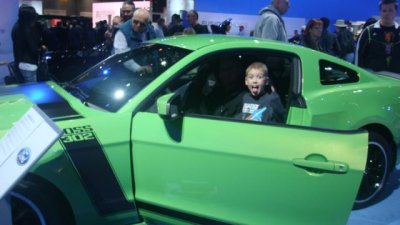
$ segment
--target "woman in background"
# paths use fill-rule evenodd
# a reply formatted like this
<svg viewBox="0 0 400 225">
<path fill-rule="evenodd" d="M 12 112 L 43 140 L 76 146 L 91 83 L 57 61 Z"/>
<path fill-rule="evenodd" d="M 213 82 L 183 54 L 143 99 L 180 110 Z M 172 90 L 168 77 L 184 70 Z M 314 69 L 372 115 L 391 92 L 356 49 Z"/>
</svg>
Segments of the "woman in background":
<svg viewBox="0 0 400 225">
<path fill-rule="evenodd" d="M 323 28 L 323 24 L 321 20 L 317 19 L 312 19 L 307 23 L 304 34 L 301 41 L 301 45 L 318 51 L 322 51 L 321 45 L 320 44 L 320 40 Z"/>
</svg>

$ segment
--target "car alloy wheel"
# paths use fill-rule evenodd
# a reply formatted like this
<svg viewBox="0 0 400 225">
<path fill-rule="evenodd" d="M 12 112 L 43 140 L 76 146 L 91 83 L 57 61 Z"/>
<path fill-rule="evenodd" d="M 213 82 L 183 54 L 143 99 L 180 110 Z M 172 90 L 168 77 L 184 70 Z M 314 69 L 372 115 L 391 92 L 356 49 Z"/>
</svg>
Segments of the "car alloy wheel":
<svg viewBox="0 0 400 225">
<path fill-rule="evenodd" d="M 36 225 L 46 225 L 45 219 L 43 214 L 37 205 L 33 202 L 24 196 L 20 194 L 13 192 L 11 192 L 12 206 L 13 216 L 12 221 L 13 219 L 13 225 L 23 225 L 27 224 Z M 17 212 L 19 213 L 14 213 Z"/>
<path fill-rule="evenodd" d="M 368 156 L 364 173 L 361 184 L 355 203 L 354 207 L 355 209 L 362 208 L 369 206 L 376 202 L 377 198 L 384 188 L 389 172 L 389 146 L 387 142 L 381 135 L 371 132 L 369 138 L 368 152 Z"/>
</svg>

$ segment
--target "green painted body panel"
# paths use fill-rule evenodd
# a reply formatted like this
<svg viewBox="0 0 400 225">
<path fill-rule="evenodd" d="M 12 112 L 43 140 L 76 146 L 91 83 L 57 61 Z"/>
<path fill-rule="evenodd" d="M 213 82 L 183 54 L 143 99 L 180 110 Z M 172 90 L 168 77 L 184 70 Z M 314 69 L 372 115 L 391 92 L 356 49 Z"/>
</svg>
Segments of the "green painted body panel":
<svg viewBox="0 0 400 225">
<path fill-rule="evenodd" d="M 0 99 L 0 122 L 1 120 L 0 127 L 0 137 L 4 135 L 6 131 L 12 127 L 13 123 L 21 118 L 29 109 L 33 104 L 27 99 L 22 95 L 11 95 L 7 96 L 1 96 Z"/>
<path fill-rule="evenodd" d="M 279 42 L 256 39 L 236 37 L 232 38 L 224 36 L 212 36 L 198 35 L 198 37 L 177 37 L 164 39 L 158 43 L 161 43 L 197 50 L 185 58 L 178 64 L 185 65 L 208 53 L 232 49 L 261 49 L 281 51 L 296 55 L 301 59 L 301 72 L 302 88 L 301 93 L 307 101 L 307 108 L 302 113 L 291 113 L 288 117 L 288 124 L 328 128 L 343 130 L 351 130 L 358 129 L 370 124 L 381 124 L 390 130 L 393 135 L 395 143 L 400 144 L 400 83 L 399 79 L 392 78 L 383 76 L 379 76 L 340 59 L 303 47 L 295 45 L 283 44 Z M 358 72 L 360 79 L 356 84 L 352 83 L 347 84 L 329 85 L 321 85 L 319 77 L 319 71 L 318 62 L 322 59 L 327 60 L 354 70 Z M 371 101 L 378 98 L 381 101 Z M 172 74 L 179 70 L 172 70 Z"/>
<path fill-rule="evenodd" d="M 70 100 L 69 102 L 84 118 L 76 120 L 70 120 L 56 123 L 63 128 L 79 127 L 85 125 L 90 125 L 93 129 L 97 138 L 100 142 L 107 157 L 113 167 L 113 170 L 122 186 L 125 187 L 124 192 L 128 199 L 133 199 L 132 188 L 132 184 L 131 180 L 132 174 L 130 170 L 130 139 L 131 113 L 113 113 L 101 111 L 84 106 L 80 101 L 78 101 L 62 89 L 58 87 L 57 91 L 65 98 Z M 119 163 L 112 163 L 114 162 L 121 162 Z"/>
<path fill-rule="evenodd" d="M 316 127 L 332 128 L 342 130 L 352 130 L 360 128 L 370 124 L 380 124 L 388 128 L 394 136 L 395 143 L 400 143 L 400 119 L 399 115 L 400 109 L 400 81 L 392 78 L 376 75 L 355 66 L 332 57 L 321 54 L 321 57 L 316 57 L 309 54 L 301 54 L 303 69 L 302 73 L 303 77 L 303 95 L 307 102 L 307 109 L 304 110 L 304 119 L 302 125 Z M 359 73 L 360 82 L 356 83 L 331 85 L 322 85 L 314 76 L 319 74 L 318 68 L 305 65 L 318 65 L 318 59 L 328 59 L 339 64 L 343 64 Z"/>
<path fill-rule="evenodd" d="M 156 114 L 148 113 L 139 113 L 134 117 L 133 141 L 137 147 L 133 154 L 137 200 L 148 202 L 199 216 L 204 216 L 229 223 L 248 224 L 298 224 L 300 220 L 305 224 L 345 224 L 358 188 L 358 183 L 366 162 L 358 160 L 360 155 L 366 158 L 367 134 L 339 134 L 335 135 L 307 130 L 295 131 L 290 129 L 263 125 L 258 125 L 185 117 L 181 125 L 179 123 L 164 121 Z M 342 161 L 344 153 L 349 155 L 348 162 L 352 165 L 347 173 L 314 173 L 294 165 L 293 160 L 297 158 L 313 158 L 318 161 L 325 157 L 330 161 Z M 181 132 L 179 142 L 172 138 L 174 131 Z M 150 127 L 161 127 L 148 133 L 144 131 Z M 165 128 L 169 126 L 177 126 L 169 133 Z M 344 190 L 339 187 L 349 188 L 354 191 Z M 324 194 L 329 188 L 331 195 Z M 310 137 L 318 141 L 310 142 Z M 288 140 L 284 137 L 296 137 Z M 291 216 L 282 216 L 288 212 Z M 336 215 L 333 219 L 330 215 Z M 254 136 L 258 137 L 256 142 Z M 328 222 L 327 217 L 331 218 Z"/>
<path fill-rule="evenodd" d="M 43 156 L 38 165 L 31 171 L 49 180 L 59 188 L 63 190 L 66 196 L 74 205 L 73 209 L 79 219 L 77 224 L 90 224 L 95 221 L 98 224 L 119 224 L 126 220 L 127 217 L 137 217 L 137 214 L 133 212 L 128 212 L 112 215 L 100 216 L 87 192 L 82 185 L 81 177 L 77 173 L 75 167 L 71 163 L 70 159 L 60 144 L 61 140 L 54 146 Z M 99 116 L 97 111 L 94 116 L 87 113 L 88 119 L 74 120 L 56 123 L 60 128 L 67 128 L 80 127 L 83 125 L 89 125 L 93 128 L 98 140 L 101 140 L 102 148 L 122 189 L 125 196 L 128 201 L 133 201 L 132 175 L 130 154 L 129 129 L 130 125 L 129 116 L 119 116 L 108 113 L 99 113 L 104 115 Z M 98 174 L 101 185 L 108 185 L 101 182 L 102 174 Z M 63 176 L 63 180 L 58 178 Z"/>
<path fill-rule="evenodd" d="M 80 119 L 59 121 L 55 123 L 62 129 L 81 127 L 84 125 L 90 125 L 101 144 L 103 149 L 127 200 L 133 202 L 132 172 L 131 168 L 130 147 L 130 114 L 104 112 L 84 106 L 80 101 L 70 95 L 70 94 L 53 82 L 49 82 L 49 85 L 68 101 L 84 118 Z M 137 212 L 124 212 L 103 216 L 99 214 L 87 192 L 82 185 L 82 181 L 73 164 L 71 164 L 70 158 L 61 145 L 61 139 L 53 145 L 31 169 L 31 172 L 40 176 L 44 179 L 50 181 L 58 188 L 63 191 L 63 193 L 73 206 L 74 213 L 77 219 L 77 223 L 84 225 L 88 224 L 111 225 L 125 223 L 126 218 L 138 218 Z M 33 104 L 25 100 L 20 96 L 18 103 L 22 102 L 23 106 L 17 108 L 15 104 L 11 107 L 6 108 L 10 113 L 4 112 L 16 119 L 20 118 L 20 112 L 24 112 Z M 9 118 L 8 120 L 3 120 L 11 122 L 15 120 Z M 0 105 L 5 97 L 1 97 Z M 98 178 L 101 179 L 101 173 Z M 6 99 L 14 99 L 8 97 Z"/>
<path fill-rule="evenodd" d="M 307 129 L 302 127 L 315 127 L 342 130 L 357 130 L 369 124 L 381 124 L 391 131 L 395 143 L 400 144 L 400 80 L 376 75 L 337 59 L 302 47 L 248 38 L 198 35 L 175 37 L 151 41 L 151 43 L 159 43 L 194 50 L 171 67 L 139 92 L 118 111 L 113 113 L 86 106 L 78 99 L 53 82 L 47 82 L 82 118 L 57 121 L 59 128 L 66 129 L 87 126 L 92 128 L 126 200 L 130 202 L 139 201 L 184 213 L 228 223 L 243 224 L 299 224 L 299 219 L 306 224 L 345 224 L 353 203 L 364 168 L 367 151 L 367 132 L 354 133 Z M 142 104 L 165 83 L 201 58 L 206 58 L 208 54 L 235 49 L 260 49 L 284 52 L 300 59 L 301 95 L 307 103 L 305 107 L 289 107 L 286 123 L 290 126 L 266 125 L 185 116 L 181 122 L 164 120 L 156 113 L 141 112 Z M 30 171 L 54 184 L 65 195 L 73 209 L 78 225 L 97 224 L 111 225 L 123 224 L 127 218 L 139 218 L 136 209 L 102 216 L 96 207 L 67 151 L 63 147 L 61 137 Z M 358 84 L 320 85 L 318 59 L 324 59 L 350 68 L 360 73 Z M 12 97 L 3 96 L 0 100 L 0 137 L 31 103 L 24 100 L 18 105 L 4 107 Z M 348 169 L 347 173 L 310 171 L 295 165 L 296 159 L 306 159 L 318 162 L 346 162 Z M 189 222 L 139 207 L 139 213 L 145 218 L 160 220 L 174 224 L 183 224 Z M 101 184 L 102 174 L 97 176 Z"/>
</svg>

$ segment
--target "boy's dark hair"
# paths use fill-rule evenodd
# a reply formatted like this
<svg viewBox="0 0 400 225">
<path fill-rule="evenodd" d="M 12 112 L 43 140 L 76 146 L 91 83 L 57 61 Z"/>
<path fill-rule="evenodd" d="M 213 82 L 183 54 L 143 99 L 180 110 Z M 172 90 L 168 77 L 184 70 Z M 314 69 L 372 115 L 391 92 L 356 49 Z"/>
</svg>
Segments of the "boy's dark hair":
<svg viewBox="0 0 400 225">
<path fill-rule="evenodd" d="M 395 8 L 397 11 L 398 7 L 398 1 L 396 0 L 383 0 L 379 1 L 379 9 L 381 9 L 381 6 L 385 4 L 395 4 Z"/>
</svg>

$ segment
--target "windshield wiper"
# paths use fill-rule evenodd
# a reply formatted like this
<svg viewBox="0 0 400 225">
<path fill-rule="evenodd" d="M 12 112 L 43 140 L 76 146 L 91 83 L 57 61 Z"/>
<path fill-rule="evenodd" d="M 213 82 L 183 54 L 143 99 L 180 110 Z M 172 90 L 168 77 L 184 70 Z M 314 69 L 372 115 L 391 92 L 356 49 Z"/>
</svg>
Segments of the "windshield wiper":
<svg viewBox="0 0 400 225">
<path fill-rule="evenodd" d="M 87 105 L 87 100 L 89 97 L 90 96 L 83 91 L 83 90 L 76 86 L 69 83 L 66 83 L 63 88 L 75 96 L 79 98 L 84 105 Z"/>
</svg>

